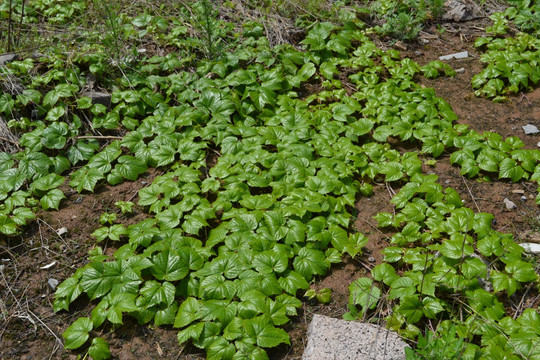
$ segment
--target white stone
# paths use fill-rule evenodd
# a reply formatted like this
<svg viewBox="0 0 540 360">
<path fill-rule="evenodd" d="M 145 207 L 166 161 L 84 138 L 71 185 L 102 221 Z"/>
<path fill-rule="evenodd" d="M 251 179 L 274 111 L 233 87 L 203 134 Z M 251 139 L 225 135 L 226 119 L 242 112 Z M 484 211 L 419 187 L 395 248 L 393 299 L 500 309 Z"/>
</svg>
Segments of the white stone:
<svg viewBox="0 0 540 360">
<path fill-rule="evenodd" d="M 532 243 L 522 243 L 520 244 L 519 244 L 523 249 L 530 253 L 537 254 L 539 254 L 540 252 L 540 244 Z"/>
<path fill-rule="evenodd" d="M 308 329 L 308 342 L 303 355 L 302 360 L 358 360 L 362 359 L 379 360 L 399 360 L 406 359 L 405 349 L 408 345 L 395 333 L 388 330 L 383 327 L 371 324 L 352 321 L 347 321 L 319 315 L 314 315 L 313 319 Z"/>
<path fill-rule="evenodd" d="M 59 281 L 53 278 L 51 278 L 48 280 L 48 284 L 52 290 L 55 290 L 59 283 Z"/>
<path fill-rule="evenodd" d="M 526 135 L 536 134 L 540 132 L 540 131 L 536 126 L 531 124 L 526 124 L 528 125 L 522 126 L 522 128 Z"/>
<path fill-rule="evenodd" d="M 466 51 L 462 51 L 464 52 L 460 52 L 446 55 L 442 56 L 439 57 L 440 60 L 460 59 L 468 58 L 468 52 Z"/>
<path fill-rule="evenodd" d="M 507 198 L 506 197 L 503 201 L 507 209 L 512 210 L 516 209 L 517 208 L 516 204 Z"/>
</svg>

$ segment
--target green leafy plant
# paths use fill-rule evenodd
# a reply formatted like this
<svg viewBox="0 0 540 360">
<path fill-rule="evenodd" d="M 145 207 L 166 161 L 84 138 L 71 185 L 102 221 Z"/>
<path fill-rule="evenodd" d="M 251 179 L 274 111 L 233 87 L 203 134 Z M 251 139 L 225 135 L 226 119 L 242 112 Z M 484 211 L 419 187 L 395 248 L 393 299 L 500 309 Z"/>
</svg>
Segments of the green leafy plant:
<svg viewBox="0 0 540 360">
<path fill-rule="evenodd" d="M 215 9 L 213 4 L 208 0 L 200 0 L 194 4 L 193 9 L 195 16 L 195 22 L 197 29 L 200 33 L 199 41 L 203 47 L 205 55 L 209 58 L 215 58 L 223 50 L 224 46 L 222 34 L 223 32 L 222 28 L 223 24 L 218 19 L 218 10 Z"/>
<path fill-rule="evenodd" d="M 0 233 L 10 236 L 17 234 L 38 210 L 60 209 L 64 195 L 62 191 L 66 178 L 77 192 L 92 192 L 102 186 L 137 180 L 149 170 L 152 181 L 137 192 L 137 211 L 146 214 L 125 224 L 126 217 L 105 212 L 91 236 L 113 250 L 106 252 L 99 246 L 90 250 L 87 263 L 56 288 L 54 311 L 68 311 L 76 299 L 90 298 L 93 308 L 89 315 L 78 319 L 63 333 L 67 349 L 86 349 L 91 358 L 110 358 L 107 341 L 94 335 L 122 324 L 130 316 L 140 323 L 178 328 L 178 341 L 204 350 L 210 359 L 266 359 L 266 349 L 291 343 L 283 327 L 295 316 L 305 297 L 329 303 L 331 290 L 312 291 L 309 287 L 345 256 L 358 257 L 369 239 L 354 229 L 351 219 L 360 196 L 372 196 L 374 185 L 385 182 L 401 188 L 392 200 L 396 213 L 382 212 L 375 217 L 380 227 L 391 229 L 383 263 L 351 284 L 347 320 L 365 320 L 380 316 L 379 308 L 393 309 L 386 319 L 388 327 L 413 340 L 419 337 L 418 356 L 456 350 L 465 358 L 505 356 L 538 357 L 538 314 L 532 309 L 510 315 L 501 300 L 521 293 L 527 284 L 539 284 L 534 265 L 510 236 L 491 229 L 492 215 L 466 209 L 456 190 L 441 187 L 436 176 L 422 174 L 422 163 L 447 160 L 468 177 L 491 176 L 505 181 L 540 180 L 540 150 L 524 150 L 524 143 L 516 137 L 503 138 L 496 133 L 479 133 L 459 123 L 448 103 L 414 81 L 418 73 L 430 78 L 443 74 L 452 76 L 452 69 L 438 61 L 422 67 L 393 50 L 383 51 L 373 43 L 354 13 L 342 14 L 346 24 L 322 22 L 311 23 L 300 46 L 270 46 L 259 23 L 248 24 L 234 52 L 222 51 L 232 26 L 220 20 L 210 1 L 199 1 L 176 18 L 145 9 L 143 15 L 113 14 L 106 19 L 119 40 L 94 37 L 96 47 L 84 47 L 69 59 L 62 50 L 42 60 L 15 61 L 2 67 L 2 75 L 17 76 L 26 82 L 23 93 L 0 95 L 0 109 L 12 127 L 21 131 L 20 151 L 14 154 L 0 153 Z M 410 39 L 427 22 L 439 15 L 441 2 L 391 1 L 377 1 L 378 15 L 389 13 Z M 111 71 L 107 50 L 127 39 L 136 43 L 151 38 L 168 50 L 164 54 L 144 56 L 118 73 Z M 82 95 L 94 76 L 99 87 L 108 85 L 111 95 L 106 105 Z M 57 0 L 40 22 L 65 23 L 71 11 Z M 116 202 L 122 213 L 131 213 L 134 202 Z M 447 336 L 431 335 L 421 328 L 428 323 Z M 415 150 L 403 152 L 391 145 L 398 141 Z M 205 60 L 194 49 L 202 44 Z M 195 15 L 194 23 L 187 27 L 190 12 Z M 38 8 L 45 12 L 44 2 L 36 2 Z M 193 28 L 199 36 L 188 36 Z"/>
<path fill-rule="evenodd" d="M 407 0 L 403 1 L 389 0 L 378 0 L 371 3 L 370 9 L 378 21 L 383 23 L 374 27 L 376 32 L 383 35 L 404 40 L 411 40 L 416 38 L 427 22 L 437 20 L 443 13 L 443 0 Z"/>
<path fill-rule="evenodd" d="M 519 346 L 520 338 L 504 325 L 510 319 L 497 295 L 510 297 L 525 284 L 530 282 L 537 283 L 539 279 L 532 264 L 525 259 L 520 248 L 510 235 L 497 232 L 490 227 L 494 215 L 483 213 L 475 214 L 463 205 L 455 190 L 442 188 L 436 181 L 436 176 L 415 175 L 392 200 L 399 212 L 394 215 L 380 212 L 376 217 L 380 227 L 393 227 L 399 231 L 391 239 L 391 246 L 383 250 L 384 262 L 373 269 L 371 274 L 378 286 L 369 278 L 358 279 L 350 288 L 351 297 L 349 302 L 351 311 L 345 318 L 355 318 L 375 309 L 378 301 L 385 301 L 393 306 L 393 314 L 386 319 L 389 327 L 406 337 L 415 338 L 421 331 L 415 326 L 425 320 L 447 318 L 439 324 L 438 336 L 430 333 L 418 339 L 416 353 L 408 349 L 408 358 L 461 358 L 492 357 L 496 342 L 498 351 L 530 358 L 537 356 L 535 345 Z M 473 343 L 474 335 L 484 334 L 479 345 Z M 506 343 L 498 343 L 497 336 L 510 338 Z M 531 344 L 539 343 L 538 334 L 532 335 Z M 406 271 L 401 275 L 397 275 L 396 266 Z M 485 336 L 486 327 L 490 329 L 491 337 Z M 453 294 L 450 298 L 444 295 Z"/>
<path fill-rule="evenodd" d="M 504 13 L 500 12 L 489 16 L 493 21 L 493 25 L 485 30 L 493 36 L 481 37 L 476 40 L 475 46 L 486 51 L 481 57 L 481 61 L 487 64 L 486 68 L 472 78 L 472 84 L 476 95 L 494 98 L 494 101 L 506 101 L 505 95 L 529 90 L 540 81 L 540 72 L 537 67 L 540 60 L 540 42 L 538 38 L 540 27 L 537 20 L 540 13 L 540 9 L 538 4 L 526 1 L 514 3 L 516 6 L 509 7 Z M 493 37 L 506 34 L 510 19 L 524 32 L 507 38 Z"/>
<path fill-rule="evenodd" d="M 129 201 L 117 201 L 116 203 L 115 201 L 115 206 L 117 206 L 124 215 L 133 213 L 133 206 L 135 205 L 133 202 Z"/>
<path fill-rule="evenodd" d="M 446 333 L 439 333 L 427 332 L 425 337 L 420 334 L 416 348 L 414 351 L 410 348 L 405 348 L 407 360 L 426 359 L 439 360 L 448 359 L 462 359 L 464 356 L 464 339 L 457 337 L 455 325 L 451 325 L 451 326 Z"/>
<path fill-rule="evenodd" d="M 328 304 L 331 302 L 331 298 L 332 290 L 328 288 L 323 288 L 325 289 L 322 289 L 318 292 L 313 289 L 310 289 L 305 292 L 304 296 L 311 300 L 316 299 L 319 303 L 324 304 Z"/>
</svg>

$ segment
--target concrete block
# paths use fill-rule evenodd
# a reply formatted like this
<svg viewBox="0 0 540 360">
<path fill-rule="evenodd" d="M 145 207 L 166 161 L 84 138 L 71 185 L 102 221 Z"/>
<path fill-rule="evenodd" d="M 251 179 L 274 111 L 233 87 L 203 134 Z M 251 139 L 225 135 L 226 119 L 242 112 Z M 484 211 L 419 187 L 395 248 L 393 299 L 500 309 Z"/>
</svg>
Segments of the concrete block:
<svg viewBox="0 0 540 360">
<path fill-rule="evenodd" d="M 308 329 L 308 342 L 303 355 L 302 360 L 401 360 L 406 359 L 405 349 L 408 345 L 395 333 L 388 330 L 383 327 L 371 324 L 365 323 L 341 320 L 320 315 L 314 315 L 313 319 Z"/>
</svg>

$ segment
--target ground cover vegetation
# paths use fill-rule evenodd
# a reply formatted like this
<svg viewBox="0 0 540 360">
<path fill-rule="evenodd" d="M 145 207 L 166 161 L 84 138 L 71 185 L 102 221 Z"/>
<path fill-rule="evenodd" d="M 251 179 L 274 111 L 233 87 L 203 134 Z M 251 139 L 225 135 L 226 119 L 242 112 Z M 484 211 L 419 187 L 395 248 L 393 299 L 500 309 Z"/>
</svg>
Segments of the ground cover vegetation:
<svg viewBox="0 0 540 360">
<path fill-rule="evenodd" d="M 139 191 L 137 202 L 117 202 L 117 209 L 127 217 L 135 205 L 146 211 L 146 219 L 128 226 L 118 223 L 115 211 L 102 214 L 86 264 L 57 287 L 53 310 L 67 312 L 74 301 L 84 296 L 96 306 L 87 317 L 78 318 L 63 334 L 66 349 L 81 349 L 94 359 L 110 358 L 108 343 L 98 334 L 111 331 L 129 315 L 143 324 L 177 327 L 179 344 L 189 342 L 205 351 L 209 359 L 267 359 L 267 349 L 290 342 L 282 327 L 295 316 L 304 296 L 327 302 L 331 293 L 310 291 L 310 283 L 324 275 L 345 256 L 360 256 L 368 239 L 351 225 L 356 201 L 371 195 L 375 183 L 386 182 L 402 189 L 391 199 L 396 211 L 376 215 L 379 227 L 393 232 L 382 263 L 350 285 L 349 320 L 384 318 L 388 327 L 416 344 L 408 352 L 408 358 L 505 359 L 540 359 L 540 318 L 536 308 L 514 314 L 504 307 L 500 299 L 539 286 L 536 259 L 524 254 L 511 235 L 492 230 L 493 215 L 466 208 L 456 190 L 437 184 L 437 176 L 422 173 L 422 164 L 437 162 L 443 154 L 469 178 L 540 182 L 540 151 L 527 149 L 519 138 L 477 131 L 459 123 L 450 106 L 431 89 L 417 84 L 419 77 L 454 76 L 453 68 L 438 60 L 422 66 L 392 50 L 383 51 L 373 42 L 373 33 L 413 40 L 425 25 L 441 16 L 443 1 L 318 2 L 282 2 L 293 9 L 306 32 L 298 46 L 269 44 L 263 20 L 237 23 L 221 19 L 216 5 L 209 1 L 172 4 L 41 0 L 14 0 L 0 4 L 0 17 L 6 20 L 1 39 L 4 51 L 36 49 L 30 56 L 1 65 L 0 113 L 17 140 L 1 135 L 6 147 L 0 156 L 0 234 L 15 236 L 42 211 L 59 209 L 66 194 L 59 188 L 66 183 L 78 192 L 93 192 L 102 185 L 134 181 L 151 168 L 160 171 L 150 184 Z M 502 101 L 507 94 L 528 90 L 540 80 L 539 3 L 534 1 L 509 1 L 506 11 L 492 15 L 493 25 L 475 44 L 484 49 L 486 68 L 472 79 L 478 95 Z M 109 103 L 96 102 L 90 93 L 101 88 L 111 92 Z M 99 14 L 99 25 L 89 27 L 87 13 Z M 276 5 L 261 1 L 248 5 L 264 10 Z M 221 3 L 222 10 L 238 6 L 233 0 Z M 103 252 L 103 243 L 116 249 L 112 255 Z M 410 150 L 399 152 L 394 143 L 406 144 Z M 380 23 L 371 28 L 366 14 Z M 507 29 L 520 29 L 509 37 Z M 78 37 L 60 30 L 72 29 Z"/>
</svg>

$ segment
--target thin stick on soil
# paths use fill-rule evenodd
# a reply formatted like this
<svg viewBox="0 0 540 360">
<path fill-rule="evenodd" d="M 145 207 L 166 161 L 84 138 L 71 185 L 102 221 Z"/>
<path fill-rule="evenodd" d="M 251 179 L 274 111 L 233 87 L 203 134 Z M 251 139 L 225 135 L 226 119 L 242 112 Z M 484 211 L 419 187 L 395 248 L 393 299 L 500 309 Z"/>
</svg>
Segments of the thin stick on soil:
<svg viewBox="0 0 540 360">
<path fill-rule="evenodd" d="M 53 335 L 58 343 L 58 344 L 62 345 L 63 343 L 61 339 L 43 322 L 40 318 L 29 309 L 28 310 L 28 305 L 27 308 L 27 312 L 33 316 L 39 323 Z"/>
<path fill-rule="evenodd" d="M 359 219 L 363 221 L 369 225 L 371 227 L 378 232 L 383 236 L 389 241 L 391 240 L 391 238 L 385 234 L 377 227 L 366 220 L 364 219 L 359 217 Z"/>
<path fill-rule="evenodd" d="M 19 144 L 18 142 L 7 138 L 2 136 L 0 136 L 0 140 L 8 142 L 14 145 L 18 148 L 19 148 Z"/>
<path fill-rule="evenodd" d="M 514 321 L 518 316 L 518 314 L 520 315 L 523 311 L 523 306 L 525 299 L 527 295 L 531 289 L 533 284 L 532 283 L 528 285 L 527 288 L 522 297 L 519 304 L 518 305 L 513 316 Z"/>
<path fill-rule="evenodd" d="M 462 176 L 463 183 L 464 183 L 472 200 L 476 207 L 478 211 L 478 212 L 482 212 L 481 211 L 476 201 L 474 196 L 471 191 L 464 177 Z"/>
<path fill-rule="evenodd" d="M 58 232 L 50 225 L 42 219 L 38 219 L 38 223 L 41 222 L 45 224 L 53 233 L 57 235 L 59 239 L 63 242 L 66 247 L 71 248 L 62 236 L 58 234 Z"/>
<path fill-rule="evenodd" d="M 20 308 L 21 306 L 19 301 L 14 294 L 11 287 L 10 287 L 8 282 L 4 275 L 3 270 L 4 269 L 0 268 L 0 275 L 1 275 L 6 287 L 16 303 L 18 304 L 16 305 Z"/>
<path fill-rule="evenodd" d="M 387 181 L 385 184 L 388 191 L 390 195 L 390 197 L 392 197 L 396 195 L 395 191 L 393 189 L 389 184 Z"/>
</svg>

